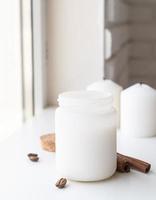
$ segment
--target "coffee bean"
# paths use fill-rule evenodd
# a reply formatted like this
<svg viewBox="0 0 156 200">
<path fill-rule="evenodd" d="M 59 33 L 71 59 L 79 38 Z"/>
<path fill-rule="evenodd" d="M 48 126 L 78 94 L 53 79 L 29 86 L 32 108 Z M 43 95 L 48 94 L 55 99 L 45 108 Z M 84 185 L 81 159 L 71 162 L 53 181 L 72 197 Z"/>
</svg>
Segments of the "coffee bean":
<svg viewBox="0 0 156 200">
<path fill-rule="evenodd" d="M 30 160 L 34 162 L 37 162 L 39 159 L 38 154 L 32 153 L 30 153 L 27 155 Z"/>
<path fill-rule="evenodd" d="M 60 189 L 64 188 L 67 182 L 67 179 L 66 178 L 62 178 L 58 180 L 55 185 L 57 186 L 55 187 L 58 187 Z"/>
</svg>

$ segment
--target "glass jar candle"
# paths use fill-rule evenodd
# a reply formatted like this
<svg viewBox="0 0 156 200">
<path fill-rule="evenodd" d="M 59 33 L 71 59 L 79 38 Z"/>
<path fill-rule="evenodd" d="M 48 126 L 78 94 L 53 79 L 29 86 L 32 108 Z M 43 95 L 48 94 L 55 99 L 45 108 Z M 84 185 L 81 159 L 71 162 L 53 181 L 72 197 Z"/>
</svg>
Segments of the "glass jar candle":
<svg viewBox="0 0 156 200">
<path fill-rule="evenodd" d="M 67 92 L 59 95 L 58 102 L 59 102 L 59 106 L 56 111 L 55 118 L 56 147 L 56 168 L 60 175 L 69 179 L 79 181 L 95 181 L 102 180 L 108 178 L 113 175 L 116 170 L 116 112 L 113 106 L 113 102 L 111 94 L 105 94 L 93 91 L 76 91 L 74 92 Z"/>
</svg>

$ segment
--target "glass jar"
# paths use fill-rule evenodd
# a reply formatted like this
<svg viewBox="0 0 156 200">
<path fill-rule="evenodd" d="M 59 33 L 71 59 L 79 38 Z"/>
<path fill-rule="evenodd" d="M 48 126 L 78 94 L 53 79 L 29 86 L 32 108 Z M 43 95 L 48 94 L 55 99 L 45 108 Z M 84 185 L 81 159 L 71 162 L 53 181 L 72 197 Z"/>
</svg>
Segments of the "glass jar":
<svg viewBox="0 0 156 200">
<path fill-rule="evenodd" d="M 105 179 L 113 175 L 116 170 L 116 112 L 113 106 L 113 102 L 111 94 L 105 94 L 93 91 L 76 91 L 74 92 L 67 92 L 59 95 L 58 101 L 59 103 L 59 108 L 57 108 L 55 116 L 56 149 L 56 168 L 60 175 L 69 179 L 79 181 L 96 181 Z"/>
</svg>

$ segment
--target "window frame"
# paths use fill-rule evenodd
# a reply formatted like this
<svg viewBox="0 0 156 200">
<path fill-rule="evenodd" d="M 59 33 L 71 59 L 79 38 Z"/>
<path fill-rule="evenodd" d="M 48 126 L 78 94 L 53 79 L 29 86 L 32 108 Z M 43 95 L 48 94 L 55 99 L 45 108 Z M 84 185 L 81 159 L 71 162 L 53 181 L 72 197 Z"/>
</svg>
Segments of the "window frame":
<svg viewBox="0 0 156 200">
<path fill-rule="evenodd" d="M 40 113 L 46 107 L 47 103 L 46 96 L 47 98 L 46 91 L 46 25 L 45 21 L 46 17 L 46 2 L 41 0 L 20 0 L 20 7 L 21 29 L 21 49 L 22 59 L 21 63 L 22 73 L 22 85 L 23 103 L 22 101 L 23 107 L 23 116 L 24 122 L 31 117 Z"/>
<path fill-rule="evenodd" d="M 21 35 L 21 58 L 22 78 L 22 92 L 23 116 L 23 121 L 25 121 L 34 115 L 34 94 L 33 88 L 34 90 L 33 71 L 33 56 L 32 29 L 32 11 L 31 0 L 26 0 L 28 1 L 22 0 L 20 2 L 20 17 Z"/>
<path fill-rule="evenodd" d="M 41 113 L 43 109 L 47 106 L 47 91 L 46 76 L 47 70 L 46 65 L 47 67 L 46 48 L 46 1 L 40 0 L 31 0 L 32 12 L 32 35 L 33 41 L 32 39 L 33 55 L 33 65 L 34 85 L 34 114 L 37 115 Z"/>
</svg>

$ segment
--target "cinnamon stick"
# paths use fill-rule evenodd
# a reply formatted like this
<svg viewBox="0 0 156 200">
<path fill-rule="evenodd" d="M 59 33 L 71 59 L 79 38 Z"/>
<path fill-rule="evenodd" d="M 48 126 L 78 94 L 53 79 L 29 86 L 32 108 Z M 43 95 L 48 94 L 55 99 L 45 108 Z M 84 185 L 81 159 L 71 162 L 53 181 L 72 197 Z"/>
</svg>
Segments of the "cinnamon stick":
<svg viewBox="0 0 156 200">
<path fill-rule="evenodd" d="M 126 159 L 120 156 L 117 156 L 117 167 L 116 171 L 123 173 L 125 173 L 126 171 L 126 173 L 130 172 L 130 166 L 128 162 L 127 163 Z"/>
<path fill-rule="evenodd" d="M 125 160 L 126 163 L 127 161 L 130 167 L 131 168 L 144 173 L 148 173 L 150 171 L 151 165 L 148 163 L 138 159 L 123 155 L 119 153 L 117 153 L 117 159 L 122 160 L 122 159 Z"/>
</svg>

